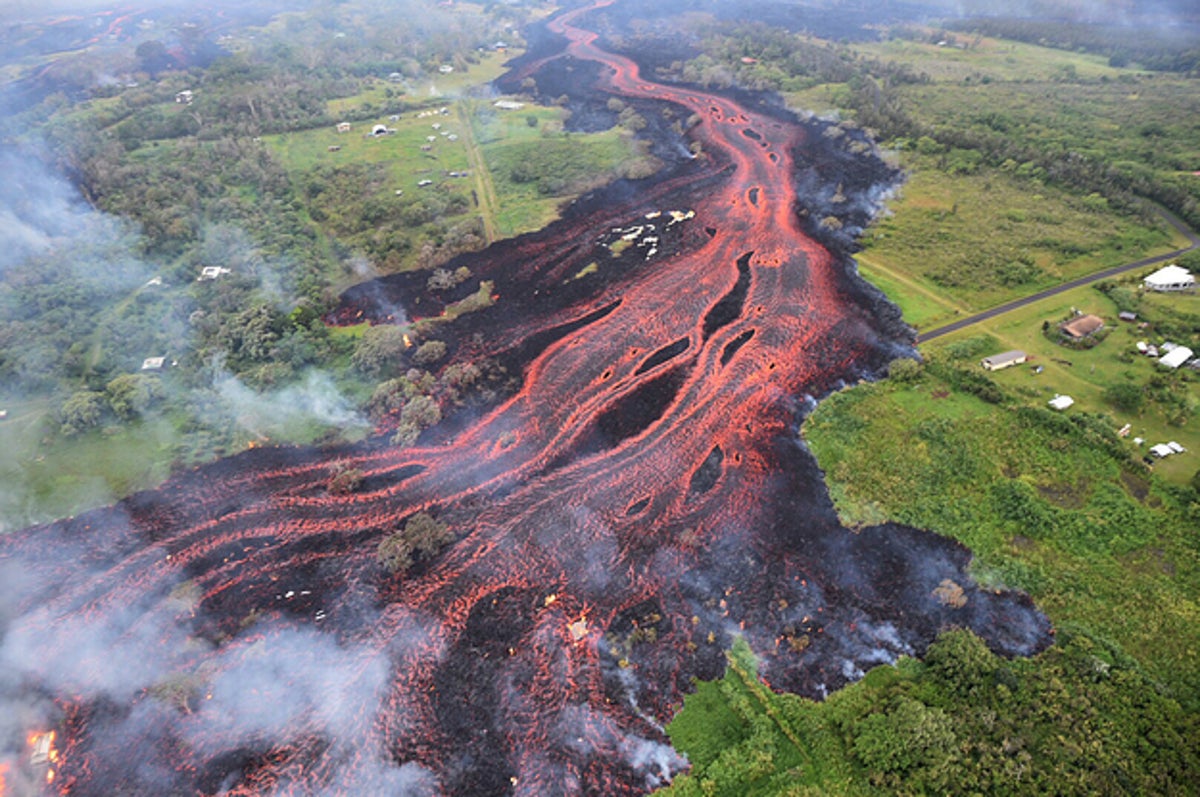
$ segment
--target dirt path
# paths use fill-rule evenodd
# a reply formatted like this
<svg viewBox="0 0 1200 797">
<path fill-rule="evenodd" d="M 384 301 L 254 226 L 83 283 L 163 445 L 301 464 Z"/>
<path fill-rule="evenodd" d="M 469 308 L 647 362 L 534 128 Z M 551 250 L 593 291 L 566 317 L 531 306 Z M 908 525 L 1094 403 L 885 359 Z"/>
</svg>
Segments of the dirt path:
<svg viewBox="0 0 1200 797">
<path fill-rule="evenodd" d="M 466 103 L 460 102 L 455 105 L 456 114 L 461 124 L 463 139 L 473 177 L 479 204 L 479 208 L 483 222 L 485 239 L 489 245 L 497 240 L 496 216 L 499 205 L 491 175 L 475 137 L 473 125 L 473 107 L 468 108 Z"/>
</svg>

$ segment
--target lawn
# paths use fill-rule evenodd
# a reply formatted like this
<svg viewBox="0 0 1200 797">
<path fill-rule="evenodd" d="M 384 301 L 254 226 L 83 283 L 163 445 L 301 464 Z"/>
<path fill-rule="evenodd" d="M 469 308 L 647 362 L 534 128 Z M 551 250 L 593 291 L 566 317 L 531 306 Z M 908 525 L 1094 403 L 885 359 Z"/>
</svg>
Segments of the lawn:
<svg viewBox="0 0 1200 797">
<path fill-rule="evenodd" d="M 955 33 L 947 39 L 947 46 L 896 38 L 881 42 L 855 43 L 854 50 L 876 58 L 906 64 L 935 82 L 1008 81 L 1045 81 L 1065 78 L 1088 80 L 1114 79 L 1131 71 L 1110 67 L 1106 58 L 1000 39 Z"/>
<path fill-rule="evenodd" d="M 897 198 L 889 203 L 890 212 L 864 234 L 863 275 L 880 277 L 878 285 L 906 311 L 906 319 L 919 329 L 928 329 L 952 319 L 954 311 L 975 312 L 1107 267 L 1176 249 L 1180 245 L 1171 227 L 1157 218 L 1148 222 L 1110 210 L 1101 198 L 1088 199 L 1007 171 L 980 167 L 973 173 L 948 174 L 938 156 L 906 151 L 902 161 L 910 173 Z"/>
<path fill-rule="evenodd" d="M 134 491 L 155 486 L 165 479 L 177 452 L 178 432 L 169 421 L 159 418 L 98 430 L 67 439 L 49 433 L 52 410 L 45 402 L 8 402 L 9 417 L 0 423 L 0 445 L 6 453 L 0 462 L 0 533 L 28 525 L 74 514 L 82 510 L 109 503 Z"/>
</svg>

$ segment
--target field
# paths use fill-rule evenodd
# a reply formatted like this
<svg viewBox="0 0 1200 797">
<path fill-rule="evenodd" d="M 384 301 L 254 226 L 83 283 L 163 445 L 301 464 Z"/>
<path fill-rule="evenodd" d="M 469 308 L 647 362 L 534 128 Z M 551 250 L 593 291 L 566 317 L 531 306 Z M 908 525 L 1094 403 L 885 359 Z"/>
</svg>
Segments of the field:
<svg viewBox="0 0 1200 797">
<path fill-rule="evenodd" d="M 642 148 L 625 132 L 617 129 L 591 134 L 565 132 L 562 109 L 531 106 L 516 110 L 498 110 L 489 102 L 469 98 L 433 102 L 420 109 L 354 123 L 347 134 L 330 127 L 262 137 L 297 185 L 334 183 L 345 174 L 343 196 L 307 190 L 310 211 L 319 206 L 320 220 L 335 218 L 332 231 L 351 243 L 368 239 L 382 244 L 375 262 L 385 271 L 427 267 L 422 241 L 452 239 L 454 228 L 480 223 L 478 245 L 541 228 L 557 216 L 558 209 L 581 191 L 611 179 L 642 159 Z M 393 132 L 376 137 L 369 133 L 378 124 Z M 386 238 L 389 219 L 394 235 Z"/>
<path fill-rule="evenodd" d="M 994 38 L 955 33 L 948 35 L 944 47 L 928 41 L 894 38 L 881 42 L 854 44 L 857 51 L 875 58 L 905 64 L 939 82 L 1045 81 L 1068 78 L 1086 80 L 1116 79 L 1133 71 L 1110 67 L 1105 58 Z"/>
<path fill-rule="evenodd" d="M 1183 245 L 1172 228 L 1160 219 L 1148 223 L 1110 211 L 1101 199 L 1089 199 L 1003 171 L 980 168 L 971 173 L 950 173 L 939 165 L 939 156 L 907 152 L 902 160 L 910 175 L 898 198 L 889 203 L 889 213 L 866 232 L 861 260 L 866 277 L 881 276 L 881 286 L 901 307 L 908 321 L 922 331 L 954 319 L 957 311 L 966 315 L 1098 270 L 1147 256 L 1172 251 Z"/>
</svg>

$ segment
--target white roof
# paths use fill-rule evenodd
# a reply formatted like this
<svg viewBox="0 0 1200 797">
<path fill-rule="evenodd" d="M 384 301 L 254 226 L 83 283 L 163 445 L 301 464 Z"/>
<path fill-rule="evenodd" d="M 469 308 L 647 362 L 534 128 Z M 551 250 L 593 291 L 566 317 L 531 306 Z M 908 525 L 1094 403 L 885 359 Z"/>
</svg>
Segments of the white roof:
<svg viewBox="0 0 1200 797">
<path fill-rule="evenodd" d="M 1186 449 L 1178 443 L 1174 441 L 1171 441 L 1166 444 L 1168 448 L 1169 448 L 1176 453 L 1184 453 Z"/>
<path fill-rule="evenodd" d="M 1177 368 L 1192 358 L 1194 352 L 1186 346 L 1177 346 L 1158 360 L 1158 363 L 1172 369 Z"/>
<path fill-rule="evenodd" d="M 1173 264 L 1164 267 L 1144 278 L 1144 283 L 1152 285 L 1172 285 L 1184 283 L 1190 283 L 1195 281 L 1194 276 L 1186 269 L 1177 265 Z"/>
<path fill-rule="evenodd" d="M 1158 444 L 1151 447 L 1150 452 L 1160 457 L 1166 457 L 1176 452 L 1165 444 Z"/>
<path fill-rule="evenodd" d="M 1074 400 L 1072 397 L 1064 395 L 1056 395 L 1053 399 L 1048 402 L 1051 407 L 1057 410 L 1064 410 L 1074 404 Z"/>
</svg>

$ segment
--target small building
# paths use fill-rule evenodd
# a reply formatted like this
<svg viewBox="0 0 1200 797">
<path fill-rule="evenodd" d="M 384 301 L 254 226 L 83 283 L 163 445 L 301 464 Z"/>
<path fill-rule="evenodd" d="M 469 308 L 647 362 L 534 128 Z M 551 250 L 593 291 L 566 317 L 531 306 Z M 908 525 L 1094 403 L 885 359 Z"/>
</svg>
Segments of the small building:
<svg viewBox="0 0 1200 797">
<path fill-rule="evenodd" d="M 194 92 L 191 90 L 185 90 L 178 92 L 175 96 L 175 102 L 178 104 L 190 105 L 194 100 Z"/>
<path fill-rule="evenodd" d="M 1053 409 L 1059 411 L 1065 410 L 1075 403 L 1072 397 L 1065 395 L 1057 395 L 1047 403 Z"/>
<path fill-rule="evenodd" d="M 525 103 L 512 100 L 506 100 L 502 99 L 495 102 L 494 107 L 501 110 L 519 110 L 525 107 Z"/>
<path fill-rule="evenodd" d="M 386 77 L 390 82 L 397 83 L 403 82 L 404 78 L 403 74 L 399 72 L 392 72 Z"/>
<path fill-rule="evenodd" d="M 141 366 L 141 371 L 161 371 L 164 367 L 165 361 L 165 357 L 159 356 L 145 358 Z"/>
<path fill-rule="evenodd" d="M 337 152 L 341 150 L 341 145 L 331 145 L 327 147 L 327 152 Z"/>
<path fill-rule="evenodd" d="M 982 367 L 990 371 L 994 371 L 1021 364 L 1026 362 L 1027 357 L 1026 353 L 1020 350 L 1012 350 L 988 357 L 984 358 L 981 362 Z"/>
<path fill-rule="evenodd" d="M 1178 443 L 1174 441 L 1169 441 L 1166 445 L 1175 453 L 1183 453 L 1187 450 L 1183 446 Z"/>
<path fill-rule="evenodd" d="M 1177 265 L 1171 264 L 1155 272 L 1144 278 L 1143 283 L 1145 289 L 1159 292 L 1190 291 L 1195 289 L 1195 278 L 1188 270 Z"/>
<path fill-rule="evenodd" d="M 1150 454 L 1159 458 L 1164 458 L 1169 456 L 1175 452 L 1166 444 L 1156 444 L 1150 448 Z"/>
<path fill-rule="evenodd" d="M 1158 359 L 1158 364 L 1172 370 L 1177 368 L 1185 363 L 1193 357 L 1193 351 L 1189 348 L 1185 346 L 1177 346 Z"/>
<path fill-rule="evenodd" d="M 338 133 L 347 133 L 351 131 L 351 124 L 348 122 L 341 122 L 336 125 L 336 129 Z"/>
<path fill-rule="evenodd" d="M 426 187 L 433 184 L 433 181 L 430 179 L 423 179 L 417 182 L 418 187 Z"/>
<path fill-rule="evenodd" d="M 1126 322 L 1134 322 L 1137 318 L 1137 314 L 1133 312 L 1129 311 L 1121 311 L 1118 315 L 1119 320 Z"/>
<path fill-rule="evenodd" d="M 454 71 L 454 67 L 448 64 L 444 64 L 438 67 L 439 73 L 444 74 L 449 74 Z"/>
<path fill-rule="evenodd" d="M 1079 316 L 1060 325 L 1060 330 L 1066 335 L 1074 339 L 1079 340 L 1092 336 L 1104 327 L 1104 321 L 1098 316 L 1091 314 Z"/>
<path fill-rule="evenodd" d="M 376 137 L 388 135 L 391 131 L 384 124 L 377 124 L 373 126 L 370 135 Z"/>
<path fill-rule="evenodd" d="M 198 281 L 204 281 L 215 280 L 227 274 L 231 273 L 231 269 L 217 266 L 207 266 L 202 268 Z"/>
<path fill-rule="evenodd" d="M 2 409 L 4 410 L 0 410 L 0 420 L 2 420 L 6 419 L 8 415 L 8 410 L 6 409 Z"/>
</svg>

